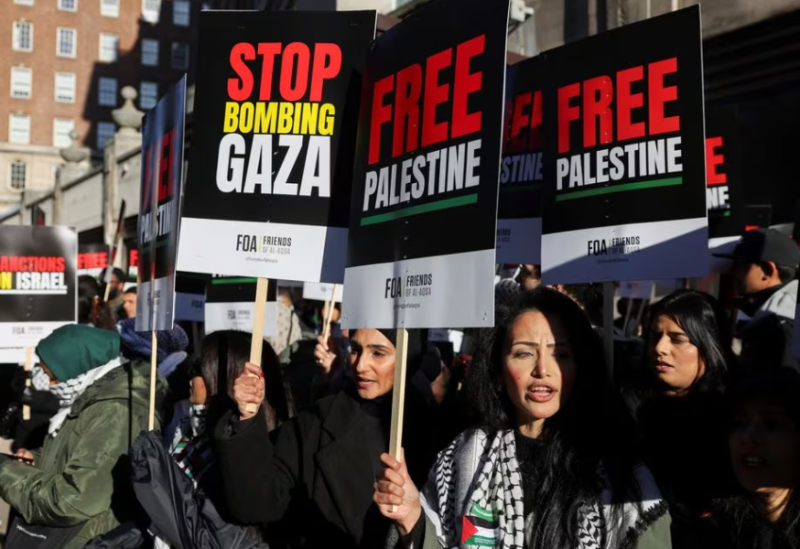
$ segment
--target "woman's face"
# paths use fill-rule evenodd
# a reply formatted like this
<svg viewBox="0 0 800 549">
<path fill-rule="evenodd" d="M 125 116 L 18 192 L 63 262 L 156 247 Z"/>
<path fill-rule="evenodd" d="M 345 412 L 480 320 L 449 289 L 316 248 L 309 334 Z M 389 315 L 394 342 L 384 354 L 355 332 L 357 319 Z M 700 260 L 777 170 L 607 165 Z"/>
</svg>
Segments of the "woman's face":
<svg viewBox="0 0 800 549">
<path fill-rule="evenodd" d="M 567 335 L 556 319 L 549 319 L 539 311 L 529 311 L 519 316 L 513 324 L 505 349 L 503 367 L 505 386 L 517 413 L 518 423 L 523 433 L 529 436 L 538 435 L 545 420 L 553 416 L 566 404 L 576 379 L 577 368 Z M 533 427 L 534 433 L 526 432 L 526 426 Z"/>
<path fill-rule="evenodd" d="M 705 373 L 705 365 L 701 359 L 699 349 L 694 345 L 681 327 L 672 319 L 665 316 L 660 316 L 653 325 L 650 336 L 650 359 L 656 375 L 667 387 L 667 393 L 671 395 L 679 395 L 684 393 Z"/>
<path fill-rule="evenodd" d="M 733 468 L 739 482 L 744 489 L 750 492 L 763 492 L 776 489 L 793 488 L 797 485 L 800 466 L 800 428 L 786 414 L 781 405 L 763 397 L 747 401 L 734 417 L 733 425 L 729 437 L 729 444 Z"/>
<path fill-rule="evenodd" d="M 390 392 L 393 388 L 395 364 L 395 348 L 392 342 L 383 335 L 380 331 L 372 329 L 359 329 L 350 340 L 350 361 L 355 377 L 358 393 L 361 398 L 369 400 L 382 396 Z"/>
</svg>

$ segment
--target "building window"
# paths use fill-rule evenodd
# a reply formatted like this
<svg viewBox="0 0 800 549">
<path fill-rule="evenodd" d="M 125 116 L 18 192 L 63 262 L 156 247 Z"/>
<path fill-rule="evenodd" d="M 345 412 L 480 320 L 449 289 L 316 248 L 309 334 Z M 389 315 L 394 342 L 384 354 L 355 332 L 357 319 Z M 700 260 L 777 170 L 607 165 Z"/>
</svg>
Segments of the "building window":
<svg viewBox="0 0 800 549">
<path fill-rule="evenodd" d="M 13 23 L 13 42 L 12 46 L 14 50 L 29 52 L 33 51 L 33 24 L 26 21 L 17 21 Z"/>
<path fill-rule="evenodd" d="M 142 110 L 149 110 L 155 107 L 158 101 L 158 84 L 154 82 L 141 82 L 140 87 L 139 105 Z"/>
<path fill-rule="evenodd" d="M 75 29 L 65 28 L 57 28 L 57 55 L 61 57 L 68 57 L 72 58 L 76 57 L 77 49 L 77 32 Z"/>
<path fill-rule="evenodd" d="M 172 68 L 180 70 L 188 70 L 189 66 L 189 45 L 185 43 L 174 42 L 172 45 Z"/>
<path fill-rule="evenodd" d="M 142 19 L 148 22 L 153 24 L 158 23 L 160 16 L 161 0 L 142 0 Z"/>
<path fill-rule="evenodd" d="M 78 5 L 78 0 L 58 0 L 58 9 L 64 11 L 69 11 L 73 12 L 77 11 Z"/>
<path fill-rule="evenodd" d="M 119 0 L 101 0 L 101 15 L 108 17 L 119 17 Z"/>
<path fill-rule="evenodd" d="M 141 44 L 141 54 L 142 64 L 146 66 L 158 66 L 159 56 L 159 44 L 158 40 L 152 39 L 142 39 Z"/>
<path fill-rule="evenodd" d="M 74 73 L 55 72 L 55 91 L 54 98 L 56 102 L 65 103 L 75 103 L 76 87 L 76 77 Z"/>
<path fill-rule="evenodd" d="M 190 26 L 190 11 L 191 5 L 189 0 L 173 0 L 173 24 L 177 26 Z"/>
<path fill-rule="evenodd" d="M 100 42 L 99 59 L 103 62 L 116 62 L 118 59 L 119 41 L 119 37 L 117 34 L 107 33 L 100 33 Z"/>
<path fill-rule="evenodd" d="M 31 98 L 32 90 L 32 69 L 21 67 L 11 67 L 11 98 L 27 99 Z"/>
<path fill-rule="evenodd" d="M 20 160 L 16 160 L 11 163 L 10 182 L 10 188 L 15 191 L 23 191 L 26 185 L 27 169 L 26 163 Z"/>
<path fill-rule="evenodd" d="M 11 114 L 9 121 L 9 142 L 17 144 L 30 144 L 30 131 L 31 123 L 30 116 L 21 114 Z"/>
<path fill-rule="evenodd" d="M 74 130 L 74 121 L 70 119 L 55 118 L 53 125 L 53 145 L 58 148 L 65 148 L 70 146 L 72 142 L 69 134 Z"/>
<path fill-rule="evenodd" d="M 101 106 L 108 106 L 113 107 L 117 105 L 117 78 L 101 77 L 99 79 L 99 85 L 98 104 Z"/>
<path fill-rule="evenodd" d="M 104 148 L 106 144 L 109 139 L 113 138 L 116 130 L 114 123 L 104 122 L 100 122 L 97 126 L 97 148 L 100 149 Z"/>
</svg>

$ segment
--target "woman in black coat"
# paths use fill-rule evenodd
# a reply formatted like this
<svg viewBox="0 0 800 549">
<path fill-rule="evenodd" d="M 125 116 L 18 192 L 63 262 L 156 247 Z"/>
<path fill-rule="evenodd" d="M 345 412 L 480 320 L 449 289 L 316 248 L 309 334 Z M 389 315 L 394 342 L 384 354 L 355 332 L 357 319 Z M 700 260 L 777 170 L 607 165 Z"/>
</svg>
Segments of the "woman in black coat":
<svg viewBox="0 0 800 549">
<path fill-rule="evenodd" d="M 239 412 L 220 421 L 215 431 L 216 446 L 228 509 L 234 518 L 244 523 L 265 525 L 269 535 L 285 539 L 293 547 L 375 548 L 383 545 L 390 525 L 373 504 L 374 483 L 382 468 L 379 457 L 388 447 L 397 334 L 391 330 L 366 330 L 355 331 L 351 336 L 350 360 L 352 382 L 347 390 L 319 401 L 313 407 L 279 428 L 270 437 L 263 415 L 248 409 L 248 404 L 260 405 L 266 387 L 259 368 L 249 363 L 233 387 Z M 423 428 L 427 404 L 417 401 L 413 388 L 409 386 L 406 401 L 405 439 L 410 468 L 421 484 L 435 456 L 436 448 L 425 443 L 435 435 L 429 425 Z M 410 377 L 423 360 L 439 360 L 426 344 L 422 332 L 409 330 L 408 365 Z"/>
</svg>

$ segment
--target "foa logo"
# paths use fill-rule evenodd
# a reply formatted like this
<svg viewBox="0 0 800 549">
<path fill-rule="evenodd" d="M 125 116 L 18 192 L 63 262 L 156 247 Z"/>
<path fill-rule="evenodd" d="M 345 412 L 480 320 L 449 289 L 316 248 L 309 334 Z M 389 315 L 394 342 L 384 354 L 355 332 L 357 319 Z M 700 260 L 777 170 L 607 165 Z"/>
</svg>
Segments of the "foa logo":
<svg viewBox="0 0 800 549">
<path fill-rule="evenodd" d="M 292 244 L 292 237 L 286 237 L 268 236 L 240 234 L 237 235 L 236 250 L 241 252 L 250 253 L 265 254 L 269 253 L 270 248 L 274 247 L 291 248 Z"/>
</svg>

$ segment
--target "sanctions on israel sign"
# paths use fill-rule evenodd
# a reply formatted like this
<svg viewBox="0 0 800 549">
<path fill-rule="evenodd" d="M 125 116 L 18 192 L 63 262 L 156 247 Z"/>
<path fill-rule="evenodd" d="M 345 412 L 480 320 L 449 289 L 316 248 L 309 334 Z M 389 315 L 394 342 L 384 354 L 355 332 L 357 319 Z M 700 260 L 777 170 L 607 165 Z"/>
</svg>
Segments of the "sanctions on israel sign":
<svg viewBox="0 0 800 549">
<path fill-rule="evenodd" d="M 355 145 L 363 63 L 375 30 L 376 12 L 287 12 L 205 11 L 200 15 L 200 71 L 197 84 L 195 115 L 203 123 L 197 126 L 192 137 L 191 170 L 186 188 L 181 234 L 179 266 L 182 271 L 212 273 L 224 264 L 226 272 L 249 276 L 303 281 L 341 283 L 343 279 Z"/>
<path fill-rule="evenodd" d="M 386 328 L 468 327 L 492 325 L 497 199 L 502 134 L 508 7 L 507 0 L 444 0 L 430 4 L 377 39 L 368 57 L 358 139 L 345 284 L 343 325 L 351 327 Z M 459 22 L 442 28 L 442 20 Z"/>
<path fill-rule="evenodd" d="M 548 283 L 566 283 L 677 278 L 703 276 L 708 273 L 708 240 L 706 203 L 702 60 L 699 6 L 633 24 L 547 52 L 544 104 L 552 106 L 544 109 L 545 189 L 542 252 L 543 280 Z"/>
<path fill-rule="evenodd" d="M 57 328 L 76 321 L 77 289 L 76 261 L 78 244 L 76 230 L 66 227 L 11 226 L 1 226 L 0 231 L 0 347 L 32 347 Z"/>
</svg>

